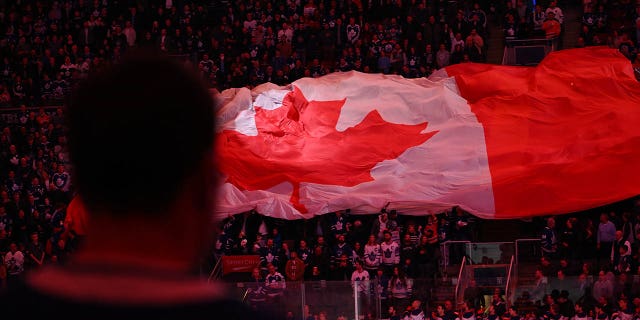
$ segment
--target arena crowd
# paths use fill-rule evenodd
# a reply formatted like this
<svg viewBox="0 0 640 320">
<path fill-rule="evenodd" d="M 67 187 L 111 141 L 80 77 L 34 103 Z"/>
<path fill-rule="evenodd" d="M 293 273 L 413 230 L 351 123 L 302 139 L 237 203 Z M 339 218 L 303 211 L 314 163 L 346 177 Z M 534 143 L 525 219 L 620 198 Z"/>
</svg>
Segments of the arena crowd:
<svg viewBox="0 0 640 320">
<path fill-rule="evenodd" d="M 255 1 L 228 2 L 222 1 L 132 1 L 78 0 L 74 1 L 26 1 L 2 3 L 0 15 L 0 104 L 15 107 L 60 104 L 73 85 L 89 73 L 118 60 L 122 53 L 134 46 L 155 47 L 199 69 L 212 88 L 253 87 L 265 81 L 283 85 L 304 77 L 318 77 L 328 73 L 351 70 L 399 74 L 409 78 L 428 76 L 433 70 L 457 63 L 486 61 L 490 25 L 501 26 L 505 40 L 563 36 L 565 20 L 563 10 L 575 3 L 512 1 L 426 1 L 422 0 L 388 1 Z M 584 0 L 580 39 L 566 39 L 567 43 L 577 41 L 578 46 L 605 45 L 617 48 L 635 62 L 639 29 L 639 10 L 633 0 L 598 1 Z"/>
</svg>

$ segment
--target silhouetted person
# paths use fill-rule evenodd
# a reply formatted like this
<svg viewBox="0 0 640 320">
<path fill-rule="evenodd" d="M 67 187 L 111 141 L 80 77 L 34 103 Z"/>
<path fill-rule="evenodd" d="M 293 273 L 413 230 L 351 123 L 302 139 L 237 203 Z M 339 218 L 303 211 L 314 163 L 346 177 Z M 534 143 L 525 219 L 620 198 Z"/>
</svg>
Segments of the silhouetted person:
<svg viewBox="0 0 640 320">
<path fill-rule="evenodd" d="M 214 152 L 214 114 L 212 98 L 198 77 L 173 60 L 160 54 L 130 51 L 119 63 L 92 75 L 75 89 L 66 111 L 69 134 L 69 151 L 73 167 L 73 182 L 88 211 L 87 240 L 65 267 L 47 267 L 30 274 L 21 286 L 0 299 L 3 311 L 9 314 L 20 314 L 26 319 L 44 318 L 53 310 L 64 310 L 64 319 L 213 319 L 265 319 L 265 313 L 257 314 L 239 302 L 230 300 L 221 285 L 201 282 L 196 271 L 200 256 L 211 242 L 213 202 L 215 191 L 216 162 Z"/>
</svg>

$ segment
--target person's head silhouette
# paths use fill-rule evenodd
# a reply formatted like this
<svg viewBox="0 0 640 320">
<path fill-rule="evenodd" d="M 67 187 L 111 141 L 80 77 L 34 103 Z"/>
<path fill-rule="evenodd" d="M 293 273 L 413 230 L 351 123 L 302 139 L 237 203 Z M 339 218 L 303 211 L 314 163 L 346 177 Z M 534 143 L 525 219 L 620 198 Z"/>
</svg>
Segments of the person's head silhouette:
<svg viewBox="0 0 640 320">
<path fill-rule="evenodd" d="M 177 318 L 220 317 L 234 319 L 264 318 L 264 313 L 258 316 L 238 302 L 228 300 L 220 286 L 200 281 L 196 272 L 201 252 L 211 244 L 213 207 L 216 194 L 214 146 L 215 122 L 213 97 L 196 73 L 166 55 L 130 50 L 119 62 L 91 75 L 77 86 L 67 104 L 66 113 L 73 184 L 88 213 L 88 228 L 85 244 L 73 256 L 69 266 L 61 268 L 45 268 L 27 278 L 23 287 L 11 293 L 6 301 L 29 318 L 43 316 L 53 307 L 66 309 L 65 318 Z"/>
</svg>

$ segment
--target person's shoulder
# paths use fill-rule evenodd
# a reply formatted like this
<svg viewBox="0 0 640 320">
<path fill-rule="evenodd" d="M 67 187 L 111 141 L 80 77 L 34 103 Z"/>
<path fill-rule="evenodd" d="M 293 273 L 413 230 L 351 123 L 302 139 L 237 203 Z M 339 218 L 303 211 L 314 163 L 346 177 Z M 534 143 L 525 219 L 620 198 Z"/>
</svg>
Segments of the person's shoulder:
<svg viewBox="0 0 640 320">
<path fill-rule="evenodd" d="M 275 319 L 272 313 L 267 310 L 256 310 L 237 300 L 226 298 L 208 301 L 167 305 L 157 304 L 133 305 L 120 305 L 95 302 L 86 302 L 68 299 L 57 295 L 51 295 L 35 290 L 24 283 L 20 283 L 10 289 L 0 292 L 0 308 L 9 314 L 18 313 L 23 314 L 27 319 L 45 317 L 50 315 L 51 310 L 65 310 L 65 319 L 134 319 L 149 318 L 172 319 L 247 319 L 268 320 Z"/>
</svg>

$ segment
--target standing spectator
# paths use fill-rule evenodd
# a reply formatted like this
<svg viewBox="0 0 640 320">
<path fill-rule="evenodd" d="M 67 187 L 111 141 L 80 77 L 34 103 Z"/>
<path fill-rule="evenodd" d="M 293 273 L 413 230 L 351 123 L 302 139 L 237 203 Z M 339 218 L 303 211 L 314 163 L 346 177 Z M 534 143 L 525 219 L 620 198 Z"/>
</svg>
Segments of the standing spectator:
<svg viewBox="0 0 640 320">
<path fill-rule="evenodd" d="M 566 220 L 564 229 L 561 234 L 559 238 L 559 243 L 558 250 L 560 257 L 565 259 L 577 257 L 578 231 L 575 225 L 578 219 L 573 217 Z"/>
<path fill-rule="evenodd" d="M 535 9 L 532 13 L 533 31 L 533 35 L 544 35 L 543 24 L 546 19 L 546 14 L 543 10 L 541 5 L 540 4 L 536 4 Z"/>
<path fill-rule="evenodd" d="M 618 274 L 621 272 L 618 268 L 620 262 L 622 257 L 621 252 L 621 248 L 626 248 L 624 254 L 625 256 L 630 254 L 630 250 L 631 246 L 630 242 L 625 239 L 622 231 L 618 229 L 615 233 L 615 239 L 612 246 L 612 250 L 610 256 L 611 267 L 612 267 L 614 271 Z"/>
<path fill-rule="evenodd" d="M 3 85 L 0 85 L 0 106 L 9 106 L 11 102 L 11 96 L 7 87 Z"/>
<path fill-rule="evenodd" d="M 616 229 L 614 224 L 609 220 L 609 216 L 605 213 L 600 214 L 600 222 L 598 226 L 597 233 L 597 249 L 598 253 L 597 258 L 598 267 L 602 267 L 607 264 L 610 260 L 613 244 L 615 240 Z"/>
<path fill-rule="evenodd" d="M 268 271 L 269 265 L 273 265 L 277 268 L 280 262 L 280 252 L 279 248 L 275 246 L 273 238 L 268 238 L 265 246 L 260 248 L 259 251 L 260 260 L 260 264 L 263 270 Z"/>
<path fill-rule="evenodd" d="M 408 279 L 400 268 L 394 267 L 392 271 L 392 275 L 389 281 L 388 289 L 390 293 L 390 297 L 392 298 L 392 305 L 394 305 L 397 310 L 403 310 L 407 307 L 408 301 L 411 296 L 412 292 L 412 279 Z"/>
<path fill-rule="evenodd" d="M 594 282 L 592 292 L 594 299 L 599 300 L 604 297 L 607 301 L 613 297 L 613 284 L 609 278 L 604 270 L 600 270 L 598 274 L 598 279 Z"/>
<path fill-rule="evenodd" d="M 635 238 L 634 231 L 631 214 L 630 212 L 624 212 L 622 215 L 622 224 L 620 228 L 617 228 L 622 231 L 623 235 L 623 238 L 629 242 L 631 244 L 635 242 Z"/>
<path fill-rule="evenodd" d="M 466 39 L 465 44 L 465 48 L 467 48 L 469 55 L 471 61 L 476 62 L 483 62 L 485 57 L 484 48 L 484 39 L 478 33 L 476 29 L 472 29 L 469 36 Z"/>
<path fill-rule="evenodd" d="M 340 210 L 333 213 L 335 214 L 330 214 L 330 221 L 329 225 L 330 233 L 333 236 L 330 238 L 331 242 L 329 243 L 335 243 L 339 236 L 345 236 L 347 233 L 350 226 L 348 223 L 347 217 L 344 211 Z M 298 64 L 298 62 L 295 63 Z"/>
<path fill-rule="evenodd" d="M 351 17 L 350 19 L 349 17 L 349 23 L 346 27 L 346 39 L 349 44 L 354 45 L 355 45 L 358 40 L 359 40 L 361 32 L 361 27 L 358 23 L 357 25 L 355 18 Z"/>
<path fill-rule="evenodd" d="M 76 64 L 72 63 L 71 59 L 68 55 L 67 58 L 66 56 L 64 62 L 60 67 L 60 71 L 63 75 L 63 78 L 67 81 L 69 81 L 72 77 L 73 73 L 79 68 Z"/>
<path fill-rule="evenodd" d="M 272 264 L 270 262 L 267 266 L 268 273 L 265 277 L 265 287 L 267 296 L 271 302 L 280 302 L 280 298 L 283 296 L 286 285 L 285 277 L 275 269 L 277 268 Z"/>
<path fill-rule="evenodd" d="M 369 284 L 370 276 L 368 271 L 364 269 L 361 261 L 357 260 L 355 263 L 355 269 L 352 274 L 350 279 L 353 285 L 357 285 L 356 290 L 361 294 L 361 298 L 364 298 L 363 295 L 368 295 L 369 290 Z"/>
<path fill-rule="evenodd" d="M 548 39 L 553 39 L 559 37 L 561 33 L 561 25 L 557 19 L 556 20 L 554 12 L 547 12 L 545 21 L 543 22 L 542 29 L 543 29 L 545 33 L 545 37 Z"/>
<path fill-rule="evenodd" d="M 45 250 L 42 244 L 39 239 L 38 233 L 35 232 L 30 235 L 30 242 L 28 243 L 26 252 L 28 257 L 28 264 L 30 268 L 37 268 L 41 267 L 44 263 L 45 259 Z"/>
<path fill-rule="evenodd" d="M 63 201 L 67 199 L 68 193 L 70 190 L 71 179 L 69 174 L 66 170 L 65 164 L 58 164 L 57 170 L 51 177 L 51 181 L 50 185 L 53 198 L 59 201 Z"/>
<path fill-rule="evenodd" d="M 7 213 L 6 206 L 1 204 L 0 209 L 0 231 L 2 231 L 6 232 L 8 236 L 11 236 L 11 233 L 13 229 L 13 218 Z M 14 210 L 17 212 L 21 209 L 19 206 Z"/>
<path fill-rule="evenodd" d="M 380 244 L 381 254 L 381 264 L 384 268 L 386 273 L 390 273 L 394 267 L 398 266 L 400 259 L 400 250 L 399 246 L 396 242 L 392 241 L 392 236 L 390 231 L 386 230 L 384 232 L 384 241 Z"/>
<path fill-rule="evenodd" d="M 289 281 L 300 281 L 303 279 L 305 272 L 305 265 L 303 261 L 298 257 L 297 251 L 291 251 L 291 255 L 285 266 L 285 273 Z"/>
<path fill-rule="evenodd" d="M 580 223 L 579 225 L 580 229 L 578 241 L 583 245 L 577 247 L 577 257 L 581 259 L 587 259 L 592 258 L 597 254 L 596 250 L 591 249 L 597 247 L 597 230 L 594 225 L 594 221 L 590 218 L 580 219 Z"/>
<path fill-rule="evenodd" d="M 69 249 L 67 246 L 67 242 L 63 239 L 59 239 L 56 243 L 52 244 L 52 250 L 51 248 L 50 259 L 51 263 L 59 265 L 65 265 L 67 262 L 69 254 Z"/>
<path fill-rule="evenodd" d="M 12 242 L 9 247 L 10 251 L 5 254 L 4 259 L 4 263 L 7 269 L 7 286 L 10 288 L 17 285 L 17 283 L 21 280 L 24 270 L 24 266 L 25 260 L 24 255 L 18 248 L 17 244 L 14 242 Z"/>
<path fill-rule="evenodd" d="M 330 264 L 330 255 L 323 251 L 322 247 L 315 247 L 313 253 L 311 257 L 309 266 L 307 268 L 308 272 L 307 279 L 314 280 L 326 280 L 329 278 Z"/>
<path fill-rule="evenodd" d="M 542 232 L 541 237 L 541 247 L 543 255 L 550 259 L 554 259 L 557 251 L 557 238 L 555 228 L 555 218 L 549 217 L 547 221 L 546 225 Z"/>
<path fill-rule="evenodd" d="M 446 50 L 445 44 L 439 44 L 439 49 L 436 54 L 436 64 L 439 69 L 448 66 L 450 63 L 450 52 Z"/>
<path fill-rule="evenodd" d="M 126 39 L 127 46 L 130 47 L 135 46 L 137 34 L 131 21 L 126 21 L 124 30 L 122 32 L 124 35 Z"/>
<path fill-rule="evenodd" d="M 382 253 L 381 252 L 380 246 L 376 241 L 376 236 L 372 234 L 369 237 L 367 242 L 364 247 L 364 264 L 366 269 L 374 273 L 378 268 L 380 266 Z"/>
<path fill-rule="evenodd" d="M 533 302 L 538 303 L 542 301 L 546 295 L 548 290 L 548 284 L 549 282 L 547 276 L 543 274 L 543 270 L 537 269 L 535 272 L 535 286 L 530 294 Z"/>
<path fill-rule="evenodd" d="M 331 268 L 333 276 L 331 277 L 335 280 L 344 280 L 349 278 L 351 273 L 351 259 L 353 255 L 353 250 L 350 244 L 346 243 L 344 235 L 338 235 L 336 245 L 334 245 L 331 255 Z"/>
<path fill-rule="evenodd" d="M 405 233 L 403 237 L 400 252 L 400 258 L 403 262 L 407 259 L 409 259 L 414 260 L 414 259 L 416 252 L 416 247 L 414 247 L 413 243 L 409 234 Z"/>
<path fill-rule="evenodd" d="M 371 233 L 377 237 L 377 242 L 379 242 L 383 241 L 384 237 L 384 231 L 386 231 L 388 227 L 389 220 L 388 218 L 388 214 L 383 210 L 373 222 L 372 231 Z"/>
<path fill-rule="evenodd" d="M 312 249 L 308 247 L 307 242 L 306 240 L 302 239 L 299 241 L 299 245 L 297 251 L 297 256 L 302 260 L 306 267 L 307 266 L 308 266 L 311 261 L 311 258 L 313 253 Z"/>
<path fill-rule="evenodd" d="M 64 231 L 65 233 L 63 237 L 70 249 L 74 250 L 80 248 L 84 243 L 87 235 L 88 223 L 88 213 L 78 194 L 71 201 L 67 207 L 64 222 Z"/>
<path fill-rule="evenodd" d="M 13 226 L 11 234 L 13 239 L 18 243 L 27 243 L 28 239 L 28 232 L 27 234 L 28 226 L 28 221 L 26 215 L 25 210 L 21 209 L 18 212 L 18 214 L 14 220 Z M 0 228 L 0 232 L 6 231 Z M 0 246 L 0 250 L 2 250 L 3 246 Z"/>
<path fill-rule="evenodd" d="M 564 16 L 563 12 L 561 8 L 557 6 L 557 1 L 555 0 L 551 0 L 549 7 L 544 11 L 547 16 L 551 13 L 553 13 L 553 15 L 557 21 L 561 24 L 563 24 L 564 20 Z"/>
</svg>

